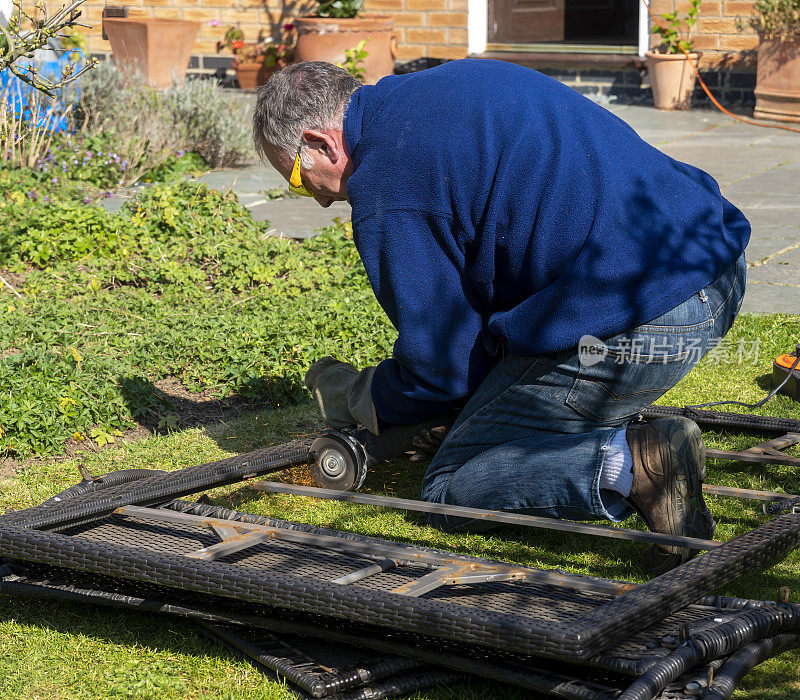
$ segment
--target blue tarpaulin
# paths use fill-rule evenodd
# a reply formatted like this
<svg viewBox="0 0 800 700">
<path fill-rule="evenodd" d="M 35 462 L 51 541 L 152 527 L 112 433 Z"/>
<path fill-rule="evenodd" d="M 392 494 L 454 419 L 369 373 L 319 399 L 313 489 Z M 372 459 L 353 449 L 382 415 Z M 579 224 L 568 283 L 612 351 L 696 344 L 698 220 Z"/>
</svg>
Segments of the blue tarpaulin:
<svg viewBox="0 0 800 700">
<path fill-rule="evenodd" d="M 60 80 L 65 67 L 70 63 L 76 63 L 73 69 L 73 74 L 81 69 L 86 59 L 84 52 L 79 49 L 68 50 L 48 48 L 38 51 L 36 58 L 19 64 L 23 69 L 32 65 L 36 66 L 40 75 L 54 81 Z M 8 69 L 0 71 L 0 85 L 6 102 L 16 115 L 24 115 L 30 108 L 30 103 L 35 89 L 21 80 Z M 56 92 L 56 108 L 50 120 L 42 115 L 39 126 L 47 125 L 43 121 L 50 122 L 52 131 L 66 131 L 69 127 L 69 121 L 65 115 L 70 101 L 65 97 L 63 89 Z M 77 86 L 73 90 L 73 96 L 77 91 Z M 37 93 L 36 99 L 42 99 Z"/>
</svg>

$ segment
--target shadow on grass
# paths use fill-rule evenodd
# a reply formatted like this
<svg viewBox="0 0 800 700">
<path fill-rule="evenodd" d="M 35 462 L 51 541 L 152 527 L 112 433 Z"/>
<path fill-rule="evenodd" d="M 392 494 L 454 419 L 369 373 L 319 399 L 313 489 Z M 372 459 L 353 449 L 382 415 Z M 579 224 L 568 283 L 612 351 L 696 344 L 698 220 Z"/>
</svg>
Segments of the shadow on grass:
<svg viewBox="0 0 800 700">
<path fill-rule="evenodd" d="M 221 424 L 267 408 L 272 408 L 288 403 L 298 403 L 308 399 L 300 382 L 286 379 L 253 378 L 242 384 L 237 392 L 222 398 L 215 397 L 211 392 L 193 393 L 186 389 L 177 379 L 171 378 L 155 382 L 135 376 L 117 378 L 120 391 L 128 409 L 140 426 L 155 434 L 165 434 L 187 429 Z M 225 449 L 232 449 L 226 443 Z"/>
<path fill-rule="evenodd" d="M 0 596 L 0 620 L 12 621 L 22 626 L 37 628 L 28 632 L 33 635 L 41 635 L 43 648 L 54 643 L 53 633 L 81 639 L 74 650 L 75 656 L 84 653 L 79 647 L 92 647 L 92 640 L 108 646 L 107 656 L 92 655 L 92 666 L 105 665 L 131 675 L 114 680 L 128 684 L 130 691 L 139 685 L 140 679 L 153 680 L 153 671 L 160 671 L 166 686 L 152 688 L 155 697 L 158 690 L 173 698 L 172 692 L 183 690 L 171 684 L 187 675 L 186 664 L 178 656 L 195 657 L 188 664 L 210 660 L 219 669 L 218 662 L 241 663 L 244 659 L 239 653 L 206 636 L 199 625 L 189 619 L 122 608 L 108 608 L 88 603 L 43 600 L 19 596 Z M 518 700 L 529 696 L 514 688 L 473 678 L 469 683 L 421 692 L 414 697 L 435 700 L 451 698 L 499 700 L 503 698 Z M 129 654 L 143 655 L 143 651 L 152 658 L 152 652 L 165 656 L 157 669 L 151 669 L 145 664 L 131 672 Z M 257 667 L 267 683 L 285 686 L 284 680 L 264 667 Z M 230 668 L 231 682 L 242 691 L 240 668 Z M 365 649 L 363 659 L 371 659 L 382 655 Z M 71 651 L 59 646 L 54 652 L 61 656 Z M 296 697 L 291 690 L 286 696 Z M 96 697 L 103 697 L 102 690 Z M 128 650 L 119 650 L 120 645 Z"/>
</svg>

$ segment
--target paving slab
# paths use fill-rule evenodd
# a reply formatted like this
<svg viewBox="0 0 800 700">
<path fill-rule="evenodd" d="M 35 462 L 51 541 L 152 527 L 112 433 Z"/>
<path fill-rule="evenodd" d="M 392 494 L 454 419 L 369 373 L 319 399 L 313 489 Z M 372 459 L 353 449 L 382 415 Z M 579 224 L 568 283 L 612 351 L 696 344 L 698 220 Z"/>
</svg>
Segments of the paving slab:
<svg viewBox="0 0 800 700">
<path fill-rule="evenodd" d="M 197 178 L 197 181 L 207 184 L 210 188 L 224 191 L 231 190 L 237 194 L 244 193 L 256 193 L 266 190 L 286 186 L 286 182 L 281 175 L 270 166 L 259 162 L 251 162 L 243 165 L 205 173 Z"/>
<path fill-rule="evenodd" d="M 754 283 L 772 284 L 795 287 L 800 291 L 800 241 L 791 249 L 777 255 L 760 264 L 748 269 L 748 280 Z"/>
<path fill-rule="evenodd" d="M 754 267 L 779 256 L 783 253 L 792 249 L 800 243 L 800 235 L 793 237 L 789 237 L 783 236 L 774 238 L 770 238 L 757 236 L 753 237 L 746 250 L 746 258 L 749 266 Z"/>
<path fill-rule="evenodd" d="M 796 315 L 800 314 L 800 287 L 786 286 L 773 283 L 762 283 L 748 282 L 747 289 L 740 313 L 782 313 Z"/>
<path fill-rule="evenodd" d="M 254 218 L 258 221 L 268 220 L 271 226 L 269 235 L 287 237 L 297 239 L 305 239 L 313 237 L 319 228 L 330 225 L 336 218 L 349 219 L 351 215 L 351 207 L 345 202 L 335 202 L 329 207 L 323 208 L 310 198 L 301 198 L 297 199 L 288 199 L 266 202 L 249 208 Z"/>
</svg>

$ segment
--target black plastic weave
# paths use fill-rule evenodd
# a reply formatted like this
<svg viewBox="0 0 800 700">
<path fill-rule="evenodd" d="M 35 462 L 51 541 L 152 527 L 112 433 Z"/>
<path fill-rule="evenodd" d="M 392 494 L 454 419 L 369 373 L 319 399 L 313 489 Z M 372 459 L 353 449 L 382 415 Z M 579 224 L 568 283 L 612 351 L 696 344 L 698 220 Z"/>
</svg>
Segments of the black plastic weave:
<svg viewBox="0 0 800 700">
<path fill-rule="evenodd" d="M 465 586 L 447 586 L 415 599 L 393 593 L 375 581 L 402 582 L 426 574 L 428 568 L 406 565 L 393 572 L 365 579 L 363 585 L 344 586 L 328 582 L 343 573 L 363 568 L 366 561 L 352 554 L 330 553 L 275 538 L 220 562 L 207 562 L 181 556 L 209 543 L 196 531 L 166 523 L 150 524 L 116 515 L 73 528 L 73 535 L 37 531 L 0 522 L 0 550 L 8 558 L 227 598 L 235 601 L 360 622 L 485 647 L 575 661 L 583 660 L 629 637 L 742 574 L 778 561 L 800 541 L 800 515 L 789 514 L 778 518 L 623 595 L 609 599 L 521 581 Z M 285 574 L 287 561 L 291 561 L 291 571 L 304 570 L 303 576 Z"/>
<path fill-rule="evenodd" d="M 641 412 L 644 418 L 650 420 L 663 417 L 682 416 L 692 419 L 702 427 L 728 429 L 738 429 L 744 431 L 771 432 L 779 433 L 800 432 L 800 420 L 751 414 L 668 406 L 651 405 Z"/>
<path fill-rule="evenodd" d="M 258 665 L 266 667 L 307 692 L 314 698 L 322 698 L 401 674 L 434 670 L 420 662 L 402 657 L 376 654 L 349 646 L 322 641 L 309 636 L 285 635 L 279 636 L 267 630 L 239 625 L 204 622 L 200 622 L 202 629 L 212 638 L 235 650 Z"/>
<path fill-rule="evenodd" d="M 68 584 L 22 576 L 16 566 L 4 573 L 0 569 L 0 594 L 127 607 L 140 611 L 161 612 L 206 621 L 228 638 L 223 641 L 271 670 L 277 670 L 296 683 L 309 669 L 308 656 L 325 666 L 352 665 L 359 660 L 367 671 L 360 677 L 369 678 L 369 693 L 376 692 L 376 688 L 397 689 L 404 678 L 394 678 L 387 684 L 375 684 L 382 667 L 375 664 L 376 654 L 384 650 L 407 657 L 393 668 L 419 669 L 412 677 L 439 683 L 455 681 L 442 675 L 440 670 L 426 672 L 423 665 L 429 663 L 518 685 L 536 693 L 587 700 L 608 700 L 617 696 L 630 682 L 621 675 L 593 669 L 610 660 L 616 669 L 624 667 L 626 659 L 640 661 L 627 668 L 642 670 L 677 646 L 677 629 L 685 625 L 691 635 L 730 619 L 739 611 L 757 608 L 769 602 L 720 598 L 709 600 L 713 605 L 693 606 L 644 631 L 618 647 L 590 660 L 588 667 L 485 651 L 396 632 L 388 633 L 361 625 L 331 623 L 320 619 L 281 618 L 280 612 L 254 608 L 238 612 L 213 600 L 199 599 L 199 607 L 189 607 L 194 601 L 166 602 L 172 598 L 184 598 L 168 589 L 153 590 L 158 600 L 111 592 L 77 584 Z M 662 696 L 668 700 L 696 697 L 698 688 L 704 689 L 709 665 L 718 670 L 712 688 L 728 697 L 746 670 L 797 640 L 796 636 L 778 635 L 738 651 L 727 662 L 724 658 L 701 666 L 672 683 Z M 314 697 L 320 696 L 322 674 L 315 676 L 312 669 L 304 686 Z M 359 691 L 351 697 L 384 697 Z M 328 683 L 327 690 L 343 689 L 343 684 Z M 384 656 L 388 664 L 384 669 L 392 669 L 393 657 Z M 649 663 L 642 663 L 649 650 Z M 241 640 L 230 644 L 232 636 Z M 353 645 L 365 648 L 358 652 Z"/>
<path fill-rule="evenodd" d="M 0 519 L 0 525 L 33 528 L 50 528 L 59 524 L 80 522 L 102 515 L 124 505 L 161 503 L 181 496 L 240 481 L 248 476 L 276 471 L 309 462 L 311 445 L 306 441 L 297 441 L 170 472 L 159 473 L 133 482 L 109 487 L 97 492 L 90 492 L 57 502 L 49 501 L 28 509 L 5 514 Z"/>
</svg>

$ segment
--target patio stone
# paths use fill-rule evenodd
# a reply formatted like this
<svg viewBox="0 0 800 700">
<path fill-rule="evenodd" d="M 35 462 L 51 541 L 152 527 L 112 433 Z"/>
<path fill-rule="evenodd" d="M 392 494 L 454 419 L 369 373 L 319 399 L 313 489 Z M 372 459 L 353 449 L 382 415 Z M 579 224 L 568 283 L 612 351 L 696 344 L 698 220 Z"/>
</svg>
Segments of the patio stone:
<svg viewBox="0 0 800 700">
<path fill-rule="evenodd" d="M 276 200 L 262 203 L 249 208 L 254 218 L 258 221 L 268 220 L 271 226 L 270 235 L 281 236 L 297 239 L 304 239 L 313 237 L 317 233 L 316 229 L 330 225 L 335 218 L 349 219 L 351 212 L 351 207 L 345 202 L 334 202 L 329 208 L 322 208 L 313 199 L 305 198 Z"/>
</svg>

